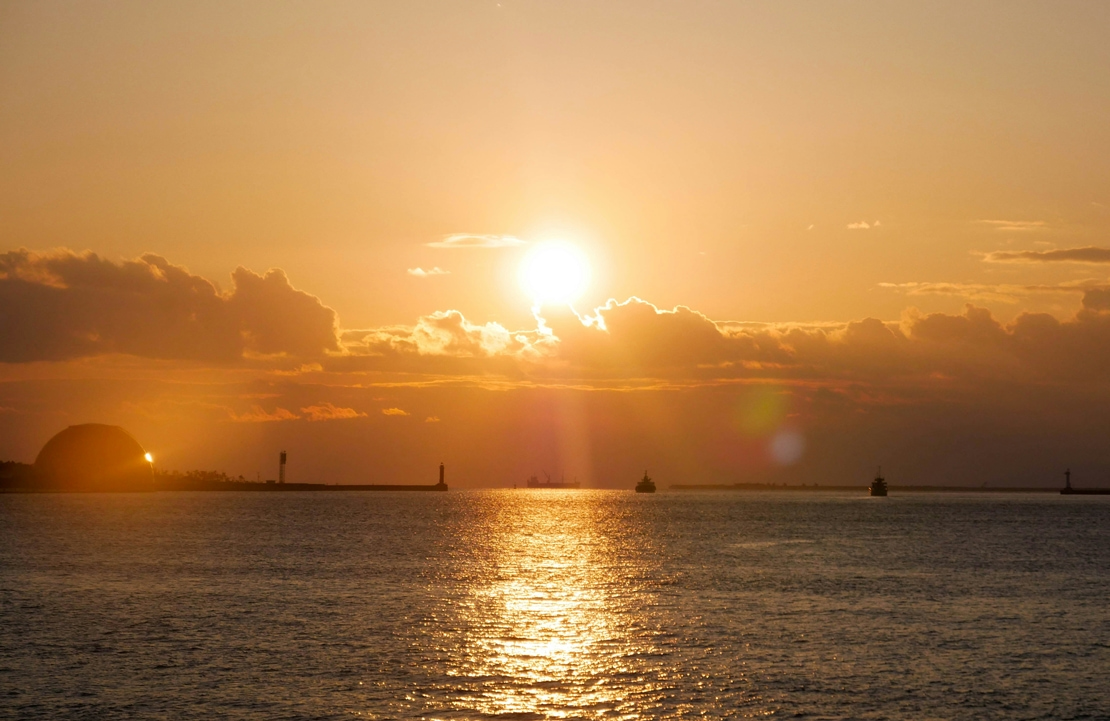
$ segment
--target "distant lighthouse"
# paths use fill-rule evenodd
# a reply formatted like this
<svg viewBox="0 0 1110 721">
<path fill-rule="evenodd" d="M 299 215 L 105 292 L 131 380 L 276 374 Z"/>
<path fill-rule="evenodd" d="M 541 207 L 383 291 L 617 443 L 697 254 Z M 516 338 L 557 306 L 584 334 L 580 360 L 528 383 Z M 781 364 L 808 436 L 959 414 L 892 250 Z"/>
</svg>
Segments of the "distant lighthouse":
<svg viewBox="0 0 1110 721">
<path fill-rule="evenodd" d="M 279 475 L 279 483 L 284 485 L 285 481 L 285 474 L 287 455 L 284 450 L 280 452 Z"/>
<path fill-rule="evenodd" d="M 445 465 L 441 462 L 439 469 L 439 485 L 445 485 Z"/>
</svg>

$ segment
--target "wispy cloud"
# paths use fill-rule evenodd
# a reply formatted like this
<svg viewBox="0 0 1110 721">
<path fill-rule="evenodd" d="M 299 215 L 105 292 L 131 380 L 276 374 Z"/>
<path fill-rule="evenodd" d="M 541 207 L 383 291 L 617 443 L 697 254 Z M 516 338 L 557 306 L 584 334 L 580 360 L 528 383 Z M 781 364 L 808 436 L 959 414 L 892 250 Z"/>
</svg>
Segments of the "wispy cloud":
<svg viewBox="0 0 1110 721">
<path fill-rule="evenodd" d="M 408 416 L 411 414 L 401 408 L 392 407 L 381 410 L 382 414 L 390 416 Z"/>
<path fill-rule="evenodd" d="M 451 272 L 436 267 L 426 270 L 419 267 L 407 269 L 407 273 L 413 276 L 423 278 L 433 276 L 449 274 Z"/>
<path fill-rule="evenodd" d="M 437 416 L 429 416 L 425 419 L 424 423 L 436 423 L 440 422 L 440 418 Z"/>
<path fill-rule="evenodd" d="M 870 223 L 866 221 L 862 221 L 850 223 L 847 225 L 847 229 L 858 230 L 867 230 L 881 226 L 881 221 L 877 220 Z"/>
<path fill-rule="evenodd" d="M 944 295 L 961 297 L 973 300 L 1017 303 L 1021 297 L 1037 294 L 1056 294 L 1083 293 L 1089 290 L 1105 286 L 1107 281 L 1099 279 L 1085 279 L 1066 283 L 1045 285 L 993 284 L 945 282 L 878 283 L 879 287 L 903 292 L 908 295 Z"/>
<path fill-rule="evenodd" d="M 319 421 L 349 419 L 367 417 L 366 412 L 360 412 L 352 408 L 338 407 L 330 403 L 325 402 L 321 404 L 301 408 L 301 411 L 306 414 L 308 421 Z"/>
<path fill-rule="evenodd" d="M 986 254 L 983 259 L 987 262 L 1004 263 L 1070 262 L 1083 263 L 1110 263 L 1110 248 L 1088 246 L 1084 247 L 1038 251 L 1031 250 L 1023 251 L 996 251 Z"/>
<path fill-rule="evenodd" d="M 492 248 L 513 247 L 527 244 L 525 241 L 510 235 L 468 234 L 451 234 L 439 241 L 428 243 L 427 246 L 438 248 Z"/>
<path fill-rule="evenodd" d="M 278 407 L 272 412 L 268 412 L 256 405 L 252 407 L 250 411 L 240 414 L 230 410 L 228 412 L 231 420 L 235 422 L 244 422 L 248 423 L 265 422 L 275 422 L 299 419 L 299 416 L 284 408 Z"/>
<path fill-rule="evenodd" d="M 989 220 L 983 219 L 976 222 L 990 226 L 994 229 L 1000 231 L 1009 231 L 1024 232 L 1044 230 L 1048 230 L 1048 224 L 1044 221 L 1025 221 L 1003 220 Z"/>
</svg>

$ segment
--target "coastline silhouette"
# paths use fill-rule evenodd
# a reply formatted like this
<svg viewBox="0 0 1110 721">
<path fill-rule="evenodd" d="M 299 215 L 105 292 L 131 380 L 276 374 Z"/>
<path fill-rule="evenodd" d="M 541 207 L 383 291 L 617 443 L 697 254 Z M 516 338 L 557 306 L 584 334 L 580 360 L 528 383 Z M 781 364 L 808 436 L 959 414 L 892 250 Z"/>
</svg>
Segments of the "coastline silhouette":
<svg viewBox="0 0 1110 721">
<path fill-rule="evenodd" d="M 283 449 L 278 456 L 278 476 L 276 480 L 253 481 L 216 471 L 192 471 L 186 473 L 156 469 L 153 457 L 122 427 L 93 423 L 67 427 L 50 438 L 32 464 L 7 461 L 0 463 L 0 492 L 125 492 L 148 491 L 242 491 L 251 492 L 350 491 L 446 492 L 445 464 L 439 463 L 438 482 L 426 484 L 406 484 L 289 482 L 287 478 L 287 452 Z M 870 496 L 887 496 L 890 487 L 879 468 L 870 486 L 772 483 L 766 482 L 705 483 L 681 483 L 668 486 L 676 491 L 825 492 L 855 492 L 866 490 Z M 1065 487 L 987 486 L 898 485 L 900 492 L 937 493 L 1058 493 L 1064 495 L 1110 495 L 1110 488 L 1072 486 L 1070 468 L 1064 471 Z M 581 488 L 577 479 L 555 481 L 544 471 L 544 481 L 532 475 L 524 486 L 529 489 L 555 490 Z M 656 485 L 646 471 L 634 489 L 638 493 L 655 493 Z"/>
<path fill-rule="evenodd" d="M 0 463 L 0 492 L 137 492 L 174 491 L 236 491 L 259 492 L 332 491 L 356 492 L 361 491 L 444 492 L 449 490 L 445 477 L 445 465 L 440 462 L 438 482 L 430 484 L 333 484 L 300 482 L 292 483 L 286 481 L 287 452 L 283 449 L 278 456 L 278 479 L 252 482 L 242 477 L 232 478 L 217 471 L 195 471 L 187 473 L 155 471 L 153 457 L 122 427 L 95 423 L 70 426 L 54 435 L 42 448 L 33 465 L 10 462 Z"/>
</svg>

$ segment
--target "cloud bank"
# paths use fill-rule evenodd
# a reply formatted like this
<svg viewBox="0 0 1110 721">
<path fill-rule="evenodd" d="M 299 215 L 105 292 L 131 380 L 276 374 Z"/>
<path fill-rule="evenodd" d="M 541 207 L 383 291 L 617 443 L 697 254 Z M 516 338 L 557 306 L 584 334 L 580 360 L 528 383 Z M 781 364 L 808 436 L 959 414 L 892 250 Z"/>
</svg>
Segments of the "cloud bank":
<svg viewBox="0 0 1110 721">
<path fill-rule="evenodd" d="M 932 384 L 936 378 L 972 380 L 986 378 L 1065 382 L 1110 379 L 1110 289 L 1090 285 L 978 287 L 914 284 L 899 288 L 912 293 L 977 293 L 986 298 L 1022 292 L 1082 292 L 1082 306 L 1070 319 L 1026 312 L 1004 325 L 987 310 L 970 304 L 960 315 L 907 311 L 899 321 L 866 320 L 824 325 L 719 322 L 685 306 L 664 310 L 642 299 L 613 300 L 581 316 L 565 306 L 540 308 L 534 328 L 513 331 L 499 324 L 473 322 L 454 309 L 421 316 L 414 325 L 338 331 L 336 315 L 315 297 L 292 287 L 283 271 L 274 269 L 261 276 L 241 267 L 232 274 L 233 290 L 223 293 L 212 283 L 154 255 L 115 264 L 90 253 L 16 251 L 0 256 L 0 360 L 5 362 L 56 361 L 111 354 L 228 364 L 249 363 L 259 368 L 294 357 L 313 360 L 299 366 L 323 373 L 384 372 L 486 381 L 497 378 L 514 383 L 703 383 L 774 379 L 791 382 Z M 351 408 L 305 403 L 300 412 L 316 421 L 358 416 Z M 271 413 L 250 411 L 237 420 L 285 420 L 297 417 L 293 412 Z"/>
<path fill-rule="evenodd" d="M 233 291 L 224 294 L 211 282 L 152 254 L 117 263 L 90 253 L 77 254 L 66 249 L 42 254 L 19 249 L 0 256 L 0 362 L 60 360 L 116 353 L 152 358 L 230 362 L 251 356 L 319 357 L 339 350 L 335 313 L 313 296 L 292 287 L 283 271 L 275 268 L 260 276 L 240 266 L 232 274 Z"/>
<path fill-rule="evenodd" d="M 610 302 L 583 317 L 568 309 L 544 308 L 536 330 L 512 332 L 496 324 L 476 325 L 456 311 L 431 314 L 412 326 L 344 334 L 347 356 L 333 357 L 325 364 L 334 369 L 404 369 L 409 372 L 478 377 L 499 375 L 532 383 L 625 381 L 651 379 L 682 384 L 774 379 L 787 382 L 899 384 L 908 388 L 935 385 L 937 381 L 974 383 L 986 379 L 1025 382 L 1110 380 L 1110 289 L 1083 289 L 1083 306 L 1065 321 L 1044 313 L 1022 313 L 1010 324 L 1001 323 L 985 308 L 968 305 L 963 314 L 921 313 L 911 308 L 896 323 L 872 318 L 840 324 L 819 325 L 719 322 L 684 306 L 665 311 L 639 298 Z"/>
</svg>

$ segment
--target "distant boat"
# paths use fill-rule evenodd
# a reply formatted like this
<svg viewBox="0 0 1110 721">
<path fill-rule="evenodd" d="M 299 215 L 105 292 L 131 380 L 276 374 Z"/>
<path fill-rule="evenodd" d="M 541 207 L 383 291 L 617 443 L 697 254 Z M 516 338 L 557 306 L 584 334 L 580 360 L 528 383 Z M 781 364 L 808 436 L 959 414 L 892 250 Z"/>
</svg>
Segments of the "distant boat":
<svg viewBox="0 0 1110 721">
<path fill-rule="evenodd" d="M 565 482 L 565 477 L 559 482 L 552 481 L 548 474 L 544 472 L 546 480 L 541 482 L 534 474 L 527 481 L 527 488 L 533 489 L 580 489 L 580 483 L 575 480 L 570 482 Z"/>
<path fill-rule="evenodd" d="M 656 492 L 656 487 L 654 482 L 648 475 L 646 469 L 644 475 L 644 476 L 637 484 L 635 488 L 635 493 L 652 493 Z"/>
<path fill-rule="evenodd" d="M 876 475 L 869 488 L 869 494 L 872 496 L 879 496 L 884 497 L 888 495 L 888 489 L 885 480 L 881 474 L 881 466 Z"/>
</svg>

